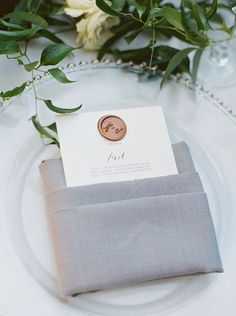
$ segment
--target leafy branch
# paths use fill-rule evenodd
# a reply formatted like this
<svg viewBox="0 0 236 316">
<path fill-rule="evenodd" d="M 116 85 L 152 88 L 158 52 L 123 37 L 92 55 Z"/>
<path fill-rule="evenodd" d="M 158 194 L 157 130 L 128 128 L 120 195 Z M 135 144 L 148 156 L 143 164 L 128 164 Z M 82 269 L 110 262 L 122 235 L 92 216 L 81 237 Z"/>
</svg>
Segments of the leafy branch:
<svg viewBox="0 0 236 316">
<path fill-rule="evenodd" d="M 112 1 L 111 7 L 105 0 L 96 0 L 96 3 L 99 8 L 108 14 L 120 17 L 122 28 L 113 28 L 114 36 L 106 42 L 100 50 L 98 57 L 100 59 L 107 53 L 111 53 L 127 61 L 129 56 L 130 60 L 141 62 L 141 59 L 151 67 L 155 65 L 165 72 L 161 84 L 173 73 L 181 69 L 190 74 L 194 82 L 196 81 L 198 68 L 203 51 L 208 47 L 218 43 L 209 37 L 209 30 L 221 30 L 228 34 L 230 39 L 233 35 L 235 27 L 235 21 L 232 26 L 228 27 L 219 10 L 223 7 L 231 11 L 236 4 L 236 1 L 231 1 L 226 5 L 215 0 L 207 1 L 203 1 L 181 0 L 180 6 L 175 6 L 171 3 L 161 0 L 157 1 L 151 0 L 138 0 L 134 1 L 130 0 L 125 1 L 122 6 L 115 6 L 116 1 Z M 120 51 L 111 48 L 120 38 L 124 37 L 129 45 L 140 33 L 151 31 L 149 45 L 141 49 L 126 50 Z M 163 46 L 156 45 L 157 39 L 164 35 L 166 38 L 175 37 L 190 47 L 182 50 L 177 50 L 173 56 L 173 47 L 166 46 L 165 51 L 169 53 L 163 56 Z M 195 51 L 194 55 L 192 69 L 190 70 L 189 54 Z M 213 26 L 217 21 L 218 27 Z M 187 63 L 189 68 L 184 67 Z"/>
<path fill-rule="evenodd" d="M 81 106 L 70 109 L 56 107 L 51 100 L 44 100 L 37 95 L 37 91 L 34 79 L 37 73 L 44 73 L 49 72 L 53 78 L 62 83 L 70 83 L 74 82 L 67 78 L 66 74 L 60 69 L 55 66 L 73 51 L 82 47 L 72 47 L 66 44 L 48 29 L 48 22 L 53 20 L 55 24 L 59 24 L 60 27 L 65 25 L 65 21 L 59 20 L 52 17 L 52 13 L 50 10 L 47 15 L 41 16 L 36 12 L 46 5 L 43 1 L 35 0 L 23 0 L 18 3 L 17 10 L 9 13 L 0 19 L 0 54 L 5 55 L 9 59 L 16 60 L 20 66 L 24 67 L 27 72 L 31 73 L 31 78 L 30 83 L 33 89 L 35 105 L 35 114 L 32 118 L 33 125 L 40 134 L 43 139 L 49 139 L 51 143 L 59 145 L 56 134 L 56 129 L 52 130 L 53 125 L 47 126 L 43 126 L 40 122 L 38 110 L 38 102 L 42 102 L 51 111 L 62 114 L 68 113 L 72 113 L 80 109 Z M 28 52 L 28 42 L 33 39 L 39 37 L 44 37 L 52 42 L 43 49 L 41 53 L 40 60 L 31 61 Z M 29 83 L 25 82 L 19 86 L 7 91 L 0 92 L 0 96 L 3 102 L 9 98 L 22 94 Z M 45 71 L 45 67 L 54 66 L 53 68 Z"/>
</svg>

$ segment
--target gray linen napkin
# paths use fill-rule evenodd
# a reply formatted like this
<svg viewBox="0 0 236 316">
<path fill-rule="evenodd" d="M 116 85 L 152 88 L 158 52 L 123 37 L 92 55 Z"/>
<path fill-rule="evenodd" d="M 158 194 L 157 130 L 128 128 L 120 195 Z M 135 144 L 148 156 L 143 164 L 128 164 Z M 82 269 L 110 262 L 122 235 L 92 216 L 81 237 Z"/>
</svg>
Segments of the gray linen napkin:
<svg viewBox="0 0 236 316">
<path fill-rule="evenodd" d="M 40 169 L 43 179 L 48 210 L 48 214 L 58 268 L 61 291 L 64 296 L 68 296 L 83 292 L 120 286 L 160 278 L 198 273 L 219 272 L 223 271 L 208 203 L 199 176 L 195 170 L 189 150 L 184 142 L 173 144 L 173 149 L 179 174 L 163 177 L 103 184 L 66 188 L 65 179 L 61 159 L 48 160 L 40 165 Z"/>
</svg>

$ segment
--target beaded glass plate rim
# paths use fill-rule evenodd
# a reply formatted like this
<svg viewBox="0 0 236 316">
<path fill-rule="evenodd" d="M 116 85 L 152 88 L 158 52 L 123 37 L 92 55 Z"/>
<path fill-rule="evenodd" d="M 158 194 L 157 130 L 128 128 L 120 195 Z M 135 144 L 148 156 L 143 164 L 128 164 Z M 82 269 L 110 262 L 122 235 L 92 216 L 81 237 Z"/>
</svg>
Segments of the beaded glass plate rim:
<svg viewBox="0 0 236 316">
<path fill-rule="evenodd" d="M 101 61 L 95 59 L 91 61 L 84 60 L 77 63 L 70 63 L 63 65 L 58 66 L 58 69 L 63 70 L 67 74 L 79 71 L 83 71 L 95 69 L 124 69 L 139 73 L 142 72 L 148 71 L 155 75 L 159 70 L 157 66 L 151 67 L 147 66 L 145 62 L 140 64 L 136 64 L 131 61 L 127 63 L 122 61 L 123 60 L 111 61 L 110 59 L 106 59 Z M 178 73 L 170 76 L 170 80 L 174 81 L 179 84 L 186 87 L 190 90 L 194 91 L 198 94 L 207 99 L 227 117 L 232 122 L 236 125 L 236 114 L 229 105 L 225 104 L 223 100 L 216 96 L 213 92 L 209 90 L 204 86 L 199 83 L 193 83 L 189 75 Z M 33 79 L 28 81 L 25 91 L 21 94 L 15 97 L 8 98 L 4 101 L 0 103 L 0 113 L 13 103 L 19 98 L 26 93 L 32 90 L 32 82 L 34 81 L 36 87 L 41 84 L 49 80 L 54 79 L 46 69 L 44 76 L 40 75 L 35 76 Z"/>
<path fill-rule="evenodd" d="M 59 68 L 64 70 L 66 74 L 67 73 L 71 73 L 84 70 L 95 69 L 115 68 L 122 69 L 122 68 L 127 69 L 127 67 L 137 67 L 137 69 L 142 69 L 147 66 L 142 64 L 140 65 L 135 65 L 131 63 L 122 63 L 117 62 L 103 61 L 103 63 L 97 61 L 89 62 L 85 62 L 85 61 L 77 64 L 71 63 L 64 66 L 60 66 Z M 217 99 L 211 92 L 207 90 L 203 87 L 199 85 L 194 86 L 189 78 L 180 74 L 171 77 L 172 80 L 181 85 L 186 87 L 191 90 L 194 90 L 205 97 L 213 101 L 214 101 L 215 105 L 227 115 L 228 115 L 225 107 L 220 103 L 223 101 Z M 34 79 L 37 85 L 43 84 L 48 81 L 52 81 L 52 78 L 48 72 L 43 76 L 35 77 Z M 32 82 L 29 82 L 27 89 L 23 94 L 32 91 Z M 7 106 L 16 101 L 16 99 L 21 97 L 23 95 L 10 99 Z M 86 311 L 88 310 L 82 310 L 82 311 L 92 315 L 98 315 L 97 313 Z M 154 68 L 153 71 L 157 71 Z"/>
</svg>

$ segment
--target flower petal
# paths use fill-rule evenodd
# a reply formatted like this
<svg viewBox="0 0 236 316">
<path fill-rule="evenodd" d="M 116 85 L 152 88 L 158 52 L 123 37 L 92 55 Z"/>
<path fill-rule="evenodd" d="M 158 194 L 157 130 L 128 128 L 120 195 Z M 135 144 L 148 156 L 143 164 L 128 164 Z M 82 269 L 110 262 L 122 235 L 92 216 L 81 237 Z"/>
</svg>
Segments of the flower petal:
<svg viewBox="0 0 236 316">
<path fill-rule="evenodd" d="M 69 8 L 65 8 L 64 10 L 66 14 L 70 16 L 75 18 L 80 16 L 84 14 L 85 12 L 84 10 L 74 9 Z"/>
</svg>

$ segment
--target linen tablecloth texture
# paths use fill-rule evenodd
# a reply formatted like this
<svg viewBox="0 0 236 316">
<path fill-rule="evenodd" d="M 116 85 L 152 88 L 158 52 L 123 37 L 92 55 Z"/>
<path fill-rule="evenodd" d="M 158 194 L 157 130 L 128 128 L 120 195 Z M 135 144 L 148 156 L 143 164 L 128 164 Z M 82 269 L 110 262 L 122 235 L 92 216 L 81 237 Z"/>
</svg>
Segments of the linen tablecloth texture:
<svg viewBox="0 0 236 316">
<path fill-rule="evenodd" d="M 162 177 L 131 181 L 89 185 L 85 186 L 66 188 L 64 173 L 61 159 L 54 159 L 43 162 L 40 167 L 44 185 L 47 205 L 49 223 L 58 271 L 58 277 L 62 296 L 71 296 L 84 292 L 137 283 L 143 281 L 175 276 L 223 271 L 212 220 L 206 195 L 198 174 L 195 170 L 189 150 L 184 142 L 173 144 L 173 149 L 179 174 Z"/>
</svg>

